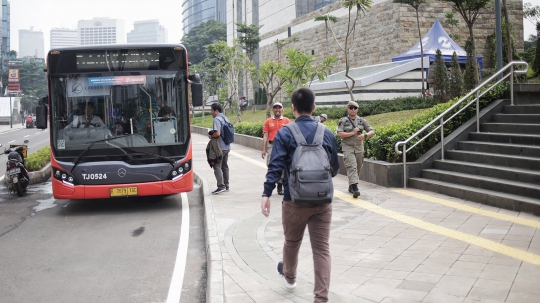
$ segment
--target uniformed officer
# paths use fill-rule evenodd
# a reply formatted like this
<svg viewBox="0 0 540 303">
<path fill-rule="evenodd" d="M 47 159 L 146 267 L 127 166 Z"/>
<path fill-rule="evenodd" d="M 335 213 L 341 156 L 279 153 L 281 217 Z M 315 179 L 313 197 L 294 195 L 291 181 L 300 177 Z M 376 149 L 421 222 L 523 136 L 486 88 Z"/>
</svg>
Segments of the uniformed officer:
<svg viewBox="0 0 540 303">
<path fill-rule="evenodd" d="M 347 108 L 348 116 L 341 118 L 339 121 L 337 129 L 337 135 L 341 138 L 343 155 L 349 181 L 349 186 L 348 191 L 353 194 L 353 198 L 357 198 L 360 194 L 358 186 L 360 172 L 363 164 L 364 150 L 363 141 L 373 136 L 375 133 L 373 129 L 364 118 L 357 116 L 358 104 L 353 101 L 349 101 Z"/>
</svg>

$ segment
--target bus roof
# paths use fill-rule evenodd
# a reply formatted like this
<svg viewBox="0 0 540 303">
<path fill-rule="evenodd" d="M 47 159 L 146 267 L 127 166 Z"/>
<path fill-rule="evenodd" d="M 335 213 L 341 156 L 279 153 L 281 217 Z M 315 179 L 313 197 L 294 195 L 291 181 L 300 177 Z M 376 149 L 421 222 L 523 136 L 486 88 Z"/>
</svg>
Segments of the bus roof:
<svg viewBox="0 0 540 303">
<path fill-rule="evenodd" d="M 152 48 L 167 48 L 182 47 L 183 49 L 187 49 L 181 44 L 177 43 L 128 43 L 124 44 L 108 44 L 90 45 L 86 45 L 67 47 L 60 47 L 48 50 L 49 55 L 53 51 L 70 51 L 91 50 L 106 50 L 129 49 Z"/>
</svg>

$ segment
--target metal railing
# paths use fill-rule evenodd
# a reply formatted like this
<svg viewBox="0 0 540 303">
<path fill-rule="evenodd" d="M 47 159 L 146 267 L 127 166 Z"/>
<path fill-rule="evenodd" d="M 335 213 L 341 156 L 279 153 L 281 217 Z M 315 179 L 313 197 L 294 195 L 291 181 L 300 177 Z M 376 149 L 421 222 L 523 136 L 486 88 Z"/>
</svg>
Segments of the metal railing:
<svg viewBox="0 0 540 303">
<path fill-rule="evenodd" d="M 406 189 L 407 185 L 406 153 L 411 150 L 435 132 L 440 129 L 441 160 L 444 160 L 444 124 L 452 119 L 472 104 L 476 102 L 476 120 L 477 132 L 480 132 L 479 113 L 479 99 L 500 83 L 510 77 L 510 91 L 511 105 L 514 105 L 514 94 L 513 90 L 514 74 L 526 74 L 528 70 L 528 63 L 521 61 L 513 61 L 500 70 L 459 100 L 453 105 L 431 121 L 414 134 L 404 141 L 400 141 L 395 144 L 395 150 L 397 154 L 403 154 L 403 165 L 404 187 Z M 437 122 L 441 123 L 434 129 L 407 149 L 407 144 L 408 144 L 426 130 Z M 476 94 L 475 98 L 446 120 L 443 120 L 445 116 L 459 106 L 469 98 Z M 489 84 L 495 79 L 504 74 L 509 69 L 509 73 L 501 77 L 498 81 L 493 84 Z M 513 66 L 524 66 L 525 69 L 515 70 Z M 480 90 L 485 87 L 488 88 L 482 92 Z M 402 146 L 402 151 L 400 151 L 400 146 Z"/>
</svg>

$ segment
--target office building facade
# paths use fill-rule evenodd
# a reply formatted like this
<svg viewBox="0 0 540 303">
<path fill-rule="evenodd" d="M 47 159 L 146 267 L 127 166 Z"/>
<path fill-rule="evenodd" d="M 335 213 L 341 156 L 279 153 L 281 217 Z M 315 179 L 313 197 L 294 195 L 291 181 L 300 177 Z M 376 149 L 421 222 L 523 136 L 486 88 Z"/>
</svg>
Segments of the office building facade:
<svg viewBox="0 0 540 303">
<path fill-rule="evenodd" d="M 159 24 L 159 20 L 153 19 L 155 20 L 134 21 L 134 28 L 131 32 L 127 33 L 127 43 L 168 43 L 168 35 L 167 31 L 164 27 Z"/>
<path fill-rule="evenodd" d="M 226 23 L 227 14 L 226 9 L 226 0 L 210 0 L 206 1 L 200 0 L 184 0 L 182 4 L 183 32 L 184 35 L 188 33 L 190 29 L 202 23 L 206 22 L 210 20 L 216 20 L 223 23 Z"/>
<path fill-rule="evenodd" d="M 79 45 L 78 29 L 57 28 L 53 28 L 50 32 L 50 48 L 53 49 L 57 48 L 75 46 Z"/>
<path fill-rule="evenodd" d="M 124 21 L 119 19 L 99 18 L 94 18 L 91 20 L 78 20 L 78 29 L 79 45 L 92 45 L 105 44 L 124 43 L 126 42 L 124 26 Z"/>
<path fill-rule="evenodd" d="M 30 57 L 43 58 L 45 57 L 44 46 L 44 36 L 42 31 L 34 31 L 32 26 L 29 30 L 19 30 L 19 57 Z"/>
<path fill-rule="evenodd" d="M 11 50 L 10 45 L 10 4 L 8 0 L 2 0 L 2 33 L 2 37 L 1 50 L 2 54 L 9 52 Z"/>
</svg>

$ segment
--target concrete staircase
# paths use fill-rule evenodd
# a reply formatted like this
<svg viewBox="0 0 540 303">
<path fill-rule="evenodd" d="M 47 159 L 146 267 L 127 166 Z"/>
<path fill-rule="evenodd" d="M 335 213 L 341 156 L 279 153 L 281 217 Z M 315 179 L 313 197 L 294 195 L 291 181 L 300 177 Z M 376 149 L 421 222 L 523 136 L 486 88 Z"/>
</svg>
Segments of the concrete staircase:
<svg viewBox="0 0 540 303">
<path fill-rule="evenodd" d="M 540 215 L 540 88 L 537 93 L 531 93 L 524 95 L 516 94 L 516 106 L 504 105 L 502 112 L 494 114 L 489 122 L 481 123 L 480 132 L 469 132 L 469 141 L 458 141 L 455 149 L 446 151 L 444 160 L 435 160 L 431 169 L 422 169 L 421 178 L 410 178 L 409 183 L 411 187 L 432 191 L 472 201 L 503 208 L 528 212 Z"/>
</svg>

